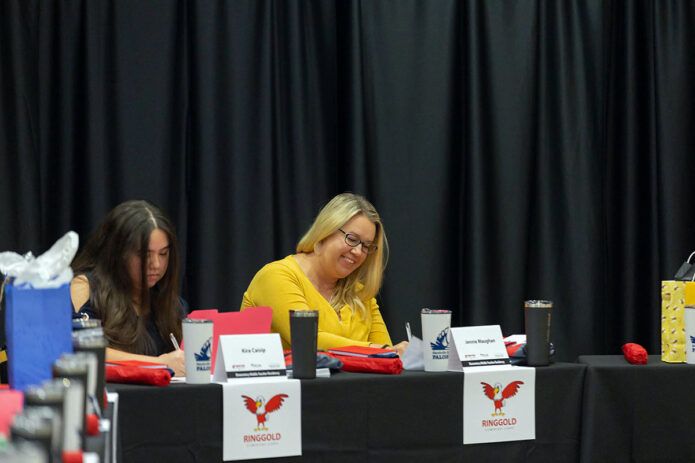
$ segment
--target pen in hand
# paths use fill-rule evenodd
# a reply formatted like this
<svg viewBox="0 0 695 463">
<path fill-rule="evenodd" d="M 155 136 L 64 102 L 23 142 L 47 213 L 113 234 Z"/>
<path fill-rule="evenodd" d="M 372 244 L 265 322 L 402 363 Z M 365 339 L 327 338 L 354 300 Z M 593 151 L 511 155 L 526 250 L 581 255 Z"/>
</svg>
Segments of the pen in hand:
<svg viewBox="0 0 695 463">
<path fill-rule="evenodd" d="M 170 338 L 173 345 L 178 352 L 180 349 L 180 347 L 173 333 L 170 333 Z"/>
</svg>

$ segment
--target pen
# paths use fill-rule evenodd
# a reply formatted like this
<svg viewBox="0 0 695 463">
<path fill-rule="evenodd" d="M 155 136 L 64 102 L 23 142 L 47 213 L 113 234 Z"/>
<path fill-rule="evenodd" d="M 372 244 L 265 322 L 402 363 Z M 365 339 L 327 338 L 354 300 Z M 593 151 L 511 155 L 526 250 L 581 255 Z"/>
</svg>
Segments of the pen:
<svg viewBox="0 0 695 463">
<path fill-rule="evenodd" d="M 411 330 L 409 322 L 406 322 L 405 324 L 408 341 L 409 343 L 411 340 Z"/>
<path fill-rule="evenodd" d="M 170 338 L 173 345 L 177 351 L 180 350 L 180 347 L 173 333 L 170 333 Z"/>
</svg>

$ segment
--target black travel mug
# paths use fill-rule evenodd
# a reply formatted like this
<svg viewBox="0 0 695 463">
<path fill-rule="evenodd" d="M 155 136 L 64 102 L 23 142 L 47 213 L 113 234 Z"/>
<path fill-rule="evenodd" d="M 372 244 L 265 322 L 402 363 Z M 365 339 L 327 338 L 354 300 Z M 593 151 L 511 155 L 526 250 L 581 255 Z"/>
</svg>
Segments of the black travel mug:
<svg viewBox="0 0 695 463">
<path fill-rule="evenodd" d="M 316 375 L 317 342 L 318 324 L 318 310 L 290 310 L 291 349 L 292 351 L 292 374 L 293 378 L 302 379 L 314 379 Z"/>
<path fill-rule="evenodd" d="M 550 332 L 552 302 L 545 300 L 530 300 L 524 302 L 524 311 L 526 338 L 526 344 L 527 364 L 530 366 L 547 366 L 549 362 Z"/>
</svg>

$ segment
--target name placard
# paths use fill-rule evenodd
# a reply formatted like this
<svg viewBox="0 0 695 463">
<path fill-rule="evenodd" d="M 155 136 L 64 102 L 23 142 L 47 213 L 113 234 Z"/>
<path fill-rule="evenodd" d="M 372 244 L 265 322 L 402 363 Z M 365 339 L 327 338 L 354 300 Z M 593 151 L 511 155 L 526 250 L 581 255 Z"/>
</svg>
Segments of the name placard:
<svg viewBox="0 0 695 463">
<path fill-rule="evenodd" d="M 302 455 L 301 398 L 301 382 L 297 380 L 276 377 L 274 378 L 261 378 L 239 379 L 222 384 L 223 392 L 223 461 L 294 456 Z"/>
<path fill-rule="evenodd" d="M 500 325 L 485 325 L 483 326 L 459 327 L 451 328 L 450 332 L 451 342 L 448 369 L 452 371 L 462 371 L 462 367 L 501 365 L 509 365 L 510 361 L 502 337 Z"/>
<path fill-rule="evenodd" d="M 463 444 L 470 444 L 535 439 L 535 368 L 501 365 L 503 366 L 473 367 L 464 369 L 463 403 L 465 412 L 463 416 Z"/>
<path fill-rule="evenodd" d="M 213 381 L 226 382 L 228 378 L 286 377 L 286 371 L 283 352 L 279 333 L 268 334 L 220 335 Z"/>
</svg>

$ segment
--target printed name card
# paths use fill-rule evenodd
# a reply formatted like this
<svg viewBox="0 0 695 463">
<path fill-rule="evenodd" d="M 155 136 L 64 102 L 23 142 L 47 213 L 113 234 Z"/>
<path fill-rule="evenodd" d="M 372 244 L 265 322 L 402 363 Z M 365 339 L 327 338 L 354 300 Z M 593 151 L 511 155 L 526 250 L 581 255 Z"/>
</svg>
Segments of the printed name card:
<svg viewBox="0 0 695 463">
<path fill-rule="evenodd" d="M 478 366 L 463 369 L 464 375 L 463 400 L 465 413 L 463 415 L 463 444 L 470 444 L 535 439 L 535 368 L 501 365 L 499 366 Z"/>
<path fill-rule="evenodd" d="M 268 334 L 224 335 L 220 336 L 213 378 L 214 381 L 225 382 L 230 378 L 286 377 L 286 371 L 282 346 L 279 333 Z"/>
<path fill-rule="evenodd" d="M 296 456 L 302 455 L 301 396 L 301 384 L 299 380 L 276 377 L 272 378 L 255 378 L 239 379 L 222 384 L 223 392 L 223 461 Z"/>
<path fill-rule="evenodd" d="M 509 365 L 510 361 L 502 337 L 500 325 L 483 325 L 485 326 L 456 327 L 450 328 L 451 346 L 448 367 L 450 371 L 462 371 L 462 367 L 500 365 Z"/>
</svg>

